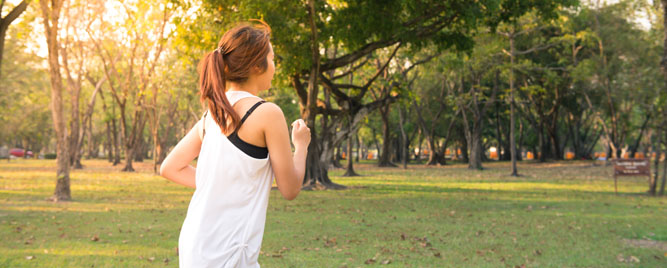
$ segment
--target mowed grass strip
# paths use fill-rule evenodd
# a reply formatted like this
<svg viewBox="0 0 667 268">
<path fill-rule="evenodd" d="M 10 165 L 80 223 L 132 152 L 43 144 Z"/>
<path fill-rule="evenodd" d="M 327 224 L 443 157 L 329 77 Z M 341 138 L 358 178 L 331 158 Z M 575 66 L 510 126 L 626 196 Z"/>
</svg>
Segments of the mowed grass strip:
<svg viewBox="0 0 667 268">
<path fill-rule="evenodd" d="M 615 195 L 610 166 L 593 166 L 591 162 L 554 162 L 550 163 L 523 163 L 519 165 L 521 177 L 509 177 L 509 163 L 486 163 L 483 171 L 468 170 L 465 164 L 454 164 L 443 167 L 429 167 L 410 165 L 408 169 L 375 167 L 369 162 L 355 166 L 361 177 L 341 177 L 345 170 L 332 170 L 330 174 L 335 182 L 348 186 L 347 190 L 303 191 L 295 201 L 284 201 L 277 190 L 271 192 L 265 234 L 259 261 L 263 267 L 361 267 L 377 265 L 399 267 L 509 267 L 525 265 L 529 267 L 664 267 L 667 263 L 667 197 L 646 197 L 647 178 L 619 178 L 619 195 Z M 17 160 L 0 163 L 0 267 L 178 267 L 177 249 L 179 230 L 193 191 L 154 175 L 151 163 L 136 163 L 137 173 L 126 173 L 102 160 L 84 160 L 84 170 L 72 170 L 72 201 L 59 203 L 47 201 L 55 185 L 55 160 Z"/>
</svg>

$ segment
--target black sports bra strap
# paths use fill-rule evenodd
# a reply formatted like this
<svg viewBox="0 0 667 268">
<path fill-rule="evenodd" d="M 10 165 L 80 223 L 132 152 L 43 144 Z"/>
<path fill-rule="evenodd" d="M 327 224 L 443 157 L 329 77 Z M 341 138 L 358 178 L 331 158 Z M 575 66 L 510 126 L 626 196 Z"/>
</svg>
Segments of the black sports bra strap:
<svg viewBox="0 0 667 268">
<path fill-rule="evenodd" d="M 234 132 L 237 132 L 238 130 L 251 113 L 260 105 L 266 102 L 267 101 L 261 100 L 263 101 L 260 101 L 255 104 L 249 109 L 241 120 L 238 126 Z"/>
<path fill-rule="evenodd" d="M 202 138 L 205 136 L 205 131 L 206 115 L 208 114 L 208 110 L 206 111 L 205 112 L 203 117 L 202 126 L 203 131 Z"/>
</svg>

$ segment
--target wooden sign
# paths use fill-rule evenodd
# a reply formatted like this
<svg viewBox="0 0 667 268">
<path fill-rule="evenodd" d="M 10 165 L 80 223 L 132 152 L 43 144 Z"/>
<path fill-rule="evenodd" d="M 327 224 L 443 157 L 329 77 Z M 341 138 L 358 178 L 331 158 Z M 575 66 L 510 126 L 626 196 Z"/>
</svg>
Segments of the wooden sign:
<svg viewBox="0 0 667 268">
<path fill-rule="evenodd" d="M 651 172 L 649 159 L 613 159 L 615 190 L 617 194 L 617 176 L 648 176 L 650 180 Z"/>
</svg>

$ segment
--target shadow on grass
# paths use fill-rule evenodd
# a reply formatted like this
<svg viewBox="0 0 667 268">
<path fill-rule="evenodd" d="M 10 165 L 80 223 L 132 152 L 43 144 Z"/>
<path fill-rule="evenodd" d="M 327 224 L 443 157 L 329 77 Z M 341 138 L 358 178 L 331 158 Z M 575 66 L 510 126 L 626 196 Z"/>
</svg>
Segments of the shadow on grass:
<svg viewBox="0 0 667 268">
<path fill-rule="evenodd" d="M 652 197 L 645 192 L 620 192 L 617 194 L 613 191 L 598 191 L 567 189 L 556 189 L 552 188 L 540 189 L 512 190 L 504 189 L 477 189 L 472 187 L 468 188 L 454 187 L 417 185 L 395 184 L 377 184 L 363 185 L 359 187 L 372 193 L 460 193 L 489 194 L 495 193 L 516 196 L 529 195 L 543 195 L 556 196 L 563 195 L 568 196 L 572 194 L 585 194 L 603 197 Z M 511 182 L 518 185 L 531 182 Z M 490 184 L 487 182 L 479 182 L 482 184 Z M 552 184 L 555 185 L 563 185 L 561 184 Z"/>
</svg>

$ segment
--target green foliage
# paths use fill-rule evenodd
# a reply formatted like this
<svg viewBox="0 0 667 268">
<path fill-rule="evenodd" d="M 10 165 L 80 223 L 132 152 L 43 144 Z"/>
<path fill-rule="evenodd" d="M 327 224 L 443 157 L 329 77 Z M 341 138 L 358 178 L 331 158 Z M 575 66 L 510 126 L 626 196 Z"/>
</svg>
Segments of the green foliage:
<svg viewBox="0 0 667 268">
<path fill-rule="evenodd" d="M 45 60 L 29 51 L 31 44 L 28 40 L 21 38 L 25 33 L 30 31 L 29 24 L 21 23 L 10 28 L 5 41 L 4 56 L 2 63 L 2 76 L 0 80 L 0 108 L 0 127 L 0 144 L 23 147 L 38 152 L 43 146 L 48 146 L 53 134 L 50 106 L 50 94 L 48 76 L 48 71 L 42 64 Z"/>
</svg>

